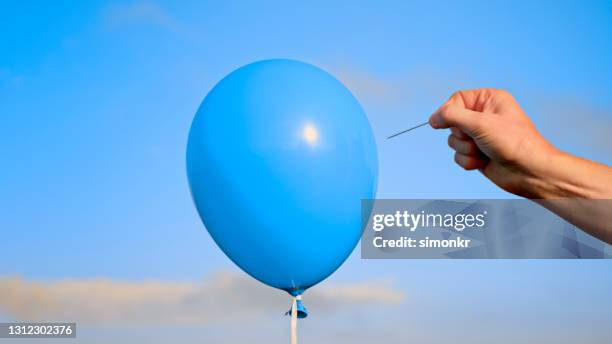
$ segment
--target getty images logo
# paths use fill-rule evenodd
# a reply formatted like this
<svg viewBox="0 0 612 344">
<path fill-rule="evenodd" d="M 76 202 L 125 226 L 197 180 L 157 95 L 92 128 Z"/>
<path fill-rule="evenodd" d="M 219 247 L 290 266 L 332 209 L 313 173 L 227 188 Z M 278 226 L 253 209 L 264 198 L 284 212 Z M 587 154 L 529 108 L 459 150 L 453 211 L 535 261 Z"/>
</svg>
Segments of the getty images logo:
<svg viewBox="0 0 612 344">
<path fill-rule="evenodd" d="M 402 228 L 407 229 L 413 232 L 420 228 L 432 228 L 447 229 L 451 228 L 456 231 L 460 232 L 466 229 L 480 229 L 486 225 L 486 220 L 487 210 L 480 213 L 463 213 L 453 214 L 447 213 L 443 214 L 439 213 L 426 213 L 424 210 L 419 213 L 411 213 L 406 210 L 402 211 L 398 210 L 393 214 L 389 213 L 377 213 L 372 216 L 372 227 L 374 231 L 379 232 L 387 228 Z"/>
</svg>

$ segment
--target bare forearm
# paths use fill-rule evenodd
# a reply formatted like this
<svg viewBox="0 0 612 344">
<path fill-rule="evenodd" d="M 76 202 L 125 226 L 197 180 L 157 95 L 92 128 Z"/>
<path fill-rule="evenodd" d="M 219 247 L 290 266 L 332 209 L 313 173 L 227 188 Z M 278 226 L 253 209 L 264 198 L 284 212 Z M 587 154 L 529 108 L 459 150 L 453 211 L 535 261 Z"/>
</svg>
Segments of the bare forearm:
<svg viewBox="0 0 612 344">
<path fill-rule="evenodd" d="M 577 157 L 564 153 L 558 152 L 550 157 L 541 168 L 536 169 L 540 175 L 529 179 L 527 183 L 531 193 L 537 197 L 540 204 L 592 235 L 612 244 L 612 169 L 608 166 Z"/>
<path fill-rule="evenodd" d="M 529 182 L 530 192 L 538 198 L 545 199 L 568 198 L 597 199 L 612 199 L 612 168 L 603 164 L 584 159 L 566 153 L 560 152 L 553 153 L 547 161 L 543 161 L 540 167 L 535 169 L 536 175 Z"/>
</svg>

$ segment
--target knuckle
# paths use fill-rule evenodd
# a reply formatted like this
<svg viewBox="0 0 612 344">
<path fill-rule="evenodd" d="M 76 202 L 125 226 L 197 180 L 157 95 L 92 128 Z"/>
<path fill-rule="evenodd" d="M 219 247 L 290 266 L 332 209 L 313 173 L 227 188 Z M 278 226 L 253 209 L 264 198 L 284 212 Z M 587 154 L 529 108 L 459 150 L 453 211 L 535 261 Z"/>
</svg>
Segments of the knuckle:
<svg viewBox="0 0 612 344">
<path fill-rule="evenodd" d="M 455 153 L 454 157 L 454 161 L 460 166 L 465 169 L 465 161 L 464 163 L 463 159 L 459 153 Z"/>
<path fill-rule="evenodd" d="M 462 91 L 461 90 L 453 92 L 449 98 L 449 100 L 456 100 L 460 98 L 461 98 L 462 94 L 461 96 Z"/>
<path fill-rule="evenodd" d="M 480 149 L 479 148 L 476 144 L 476 143 L 471 142 L 469 148 L 470 152 L 469 153 L 473 155 L 476 155 L 480 153 Z"/>
<path fill-rule="evenodd" d="M 475 154 L 476 151 L 475 150 L 474 144 L 468 141 L 469 142 L 462 142 L 462 153 L 467 155 L 471 155 Z"/>
<path fill-rule="evenodd" d="M 470 90 L 459 90 L 452 93 L 447 102 L 447 103 L 460 105 L 465 103 L 464 96 L 465 98 L 465 94 L 470 92 Z"/>
<path fill-rule="evenodd" d="M 455 140 L 454 134 L 453 136 L 452 134 L 448 136 L 448 140 L 447 141 L 449 147 L 454 148 L 455 148 L 454 146 L 455 142 L 456 138 Z"/>
<path fill-rule="evenodd" d="M 455 153 L 454 159 L 457 164 L 465 170 L 468 171 L 476 169 L 478 166 L 478 162 L 474 159 L 470 157 L 468 157 L 459 153 Z"/>
</svg>

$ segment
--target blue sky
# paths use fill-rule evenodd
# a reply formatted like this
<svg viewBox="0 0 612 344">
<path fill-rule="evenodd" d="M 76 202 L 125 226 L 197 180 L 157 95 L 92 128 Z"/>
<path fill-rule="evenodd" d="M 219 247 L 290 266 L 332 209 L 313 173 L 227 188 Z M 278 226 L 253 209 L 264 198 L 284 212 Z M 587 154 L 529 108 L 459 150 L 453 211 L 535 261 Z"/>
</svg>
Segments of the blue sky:
<svg viewBox="0 0 612 344">
<path fill-rule="evenodd" d="M 455 166 L 444 133 L 425 128 L 387 142 L 383 139 L 391 133 L 421 122 L 457 88 L 494 87 L 510 89 L 544 134 L 561 148 L 608 164 L 612 163 L 612 58 L 612 4 L 607 1 L 526 1 L 352 2 L 309 1 L 297 4 L 265 2 L 78 2 L 12 2 L 0 3 L 0 231 L 2 238 L 0 276 L 21 276 L 30 280 L 106 278 L 123 281 L 196 281 L 218 270 L 237 271 L 207 235 L 191 202 L 185 172 L 185 148 L 190 122 L 204 96 L 219 79 L 241 65 L 265 58 L 295 58 L 323 67 L 348 85 L 365 107 L 376 134 L 380 161 L 379 198 L 510 198 L 476 173 L 468 173 Z M 546 328 L 569 319 L 576 322 L 575 331 L 611 337 L 611 331 L 589 327 L 612 316 L 612 268 L 606 261 L 363 261 L 355 253 L 329 282 L 348 283 L 389 278 L 414 301 L 410 309 L 421 312 L 430 301 L 439 307 L 426 313 L 444 318 L 457 315 L 483 320 L 474 307 L 486 308 L 501 329 L 519 328 L 526 310 Z M 605 305 L 596 310 L 586 305 Z"/>
</svg>

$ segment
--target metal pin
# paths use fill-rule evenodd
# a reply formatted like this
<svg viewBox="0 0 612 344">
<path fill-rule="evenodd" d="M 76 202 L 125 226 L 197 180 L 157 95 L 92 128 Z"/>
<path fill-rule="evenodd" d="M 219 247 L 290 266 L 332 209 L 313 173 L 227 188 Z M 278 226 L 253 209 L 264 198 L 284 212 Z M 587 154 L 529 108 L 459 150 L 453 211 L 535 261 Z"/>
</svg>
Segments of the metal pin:
<svg viewBox="0 0 612 344">
<path fill-rule="evenodd" d="M 389 139 L 390 139 L 397 136 L 410 131 L 418 128 L 429 124 L 429 122 L 425 122 L 423 123 L 418 125 L 402 131 L 392 135 L 386 138 Z"/>
</svg>

